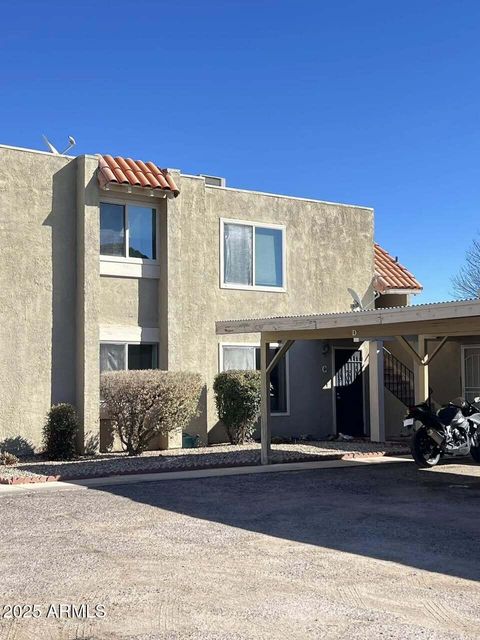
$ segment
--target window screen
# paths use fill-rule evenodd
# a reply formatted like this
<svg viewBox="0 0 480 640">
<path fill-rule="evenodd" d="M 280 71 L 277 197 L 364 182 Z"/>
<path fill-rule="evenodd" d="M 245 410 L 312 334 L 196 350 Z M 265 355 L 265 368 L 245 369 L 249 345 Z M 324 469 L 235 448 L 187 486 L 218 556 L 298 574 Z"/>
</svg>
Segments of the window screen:
<svg viewBox="0 0 480 640">
<path fill-rule="evenodd" d="M 250 226 L 234 224 L 224 224 L 224 282 L 228 284 L 236 284 L 253 285 L 253 228 Z"/>
</svg>

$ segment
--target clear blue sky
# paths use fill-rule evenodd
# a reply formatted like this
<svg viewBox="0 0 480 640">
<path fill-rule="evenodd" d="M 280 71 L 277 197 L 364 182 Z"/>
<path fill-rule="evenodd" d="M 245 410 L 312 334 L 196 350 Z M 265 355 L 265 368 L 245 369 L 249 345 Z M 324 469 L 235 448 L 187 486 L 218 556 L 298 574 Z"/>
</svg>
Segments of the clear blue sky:
<svg viewBox="0 0 480 640">
<path fill-rule="evenodd" d="M 231 186 L 372 206 L 376 212 L 376 240 L 405 263 L 426 286 L 422 301 L 449 299 L 451 291 L 450 278 L 458 269 L 471 238 L 480 228 L 480 80 L 480 3 L 476 0 L 331 1 L 215 0 L 196 1 L 28 2 L 3 3 L 0 45 L 0 143 L 42 149 L 41 133 L 45 133 L 61 148 L 70 132 L 78 139 L 77 153 L 110 153 L 146 159 L 187 172 L 223 175 Z"/>
</svg>

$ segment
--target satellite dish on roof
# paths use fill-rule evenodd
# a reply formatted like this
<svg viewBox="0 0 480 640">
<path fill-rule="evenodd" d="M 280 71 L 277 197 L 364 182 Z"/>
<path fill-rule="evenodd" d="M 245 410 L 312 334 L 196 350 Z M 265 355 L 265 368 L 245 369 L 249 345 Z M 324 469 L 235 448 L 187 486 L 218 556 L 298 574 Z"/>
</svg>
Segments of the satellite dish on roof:
<svg viewBox="0 0 480 640">
<path fill-rule="evenodd" d="M 63 155 L 68 151 L 74 146 L 76 145 L 76 141 L 74 137 L 72 136 L 68 136 L 68 140 L 69 144 L 62 152 L 59 152 L 53 144 L 49 141 L 47 137 L 43 134 L 42 136 L 43 138 L 45 143 L 49 149 L 52 154 L 57 155 Z"/>
<path fill-rule="evenodd" d="M 363 310 L 363 305 L 362 300 L 358 293 L 353 289 L 351 288 L 347 288 L 347 290 L 354 301 L 352 305 L 352 309 L 356 309 Z"/>
<path fill-rule="evenodd" d="M 44 140 L 45 143 L 49 149 L 52 154 L 56 155 L 60 155 L 59 151 L 55 148 L 53 144 L 51 143 L 50 142 L 46 136 L 46 135 L 43 134 L 42 136 Z"/>
<path fill-rule="evenodd" d="M 381 294 L 375 291 L 374 296 L 368 303 L 369 304 L 364 304 L 361 297 L 355 290 L 351 288 L 346 288 L 352 298 L 353 302 L 351 306 L 352 311 L 362 311 L 370 309 L 372 304 L 374 304 L 376 300 Z"/>
</svg>

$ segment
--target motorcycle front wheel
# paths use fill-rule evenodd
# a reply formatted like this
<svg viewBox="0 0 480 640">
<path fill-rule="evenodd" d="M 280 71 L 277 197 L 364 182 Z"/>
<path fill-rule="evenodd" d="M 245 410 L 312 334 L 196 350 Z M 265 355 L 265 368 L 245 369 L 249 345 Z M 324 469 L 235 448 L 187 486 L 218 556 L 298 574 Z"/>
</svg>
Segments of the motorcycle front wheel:
<svg viewBox="0 0 480 640">
<path fill-rule="evenodd" d="M 438 447 L 435 443 L 428 435 L 425 428 L 421 428 L 412 435 L 411 448 L 411 452 L 415 462 L 420 468 L 427 468 L 435 466 L 440 461 L 441 453 Z"/>
</svg>

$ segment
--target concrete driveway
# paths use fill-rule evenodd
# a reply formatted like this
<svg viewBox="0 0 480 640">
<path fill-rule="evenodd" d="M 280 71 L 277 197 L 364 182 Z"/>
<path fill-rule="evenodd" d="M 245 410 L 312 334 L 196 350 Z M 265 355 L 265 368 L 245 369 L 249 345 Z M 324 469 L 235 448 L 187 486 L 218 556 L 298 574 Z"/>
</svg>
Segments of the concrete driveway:
<svg viewBox="0 0 480 640">
<path fill-rule="evenodd" d="M 472 464 L 448 464 L 431 471 L 420 471 L 412 464 L 405 463 L 291 473 L 155 482 L 80 490 L 35 491 L 0 495 L 0 604 L 38 604 L 39 619 L 0 620 L 0 640 L 93 638 L 98 639 L 226 639 L 395 638 L 479 638 L 480 630 L 480 467 Z M 97 604 L 105 606 L 106 617 L 81 619 L 46 617 L 49 604 L 89 605 L 90 616 Z"/>
</svg>

